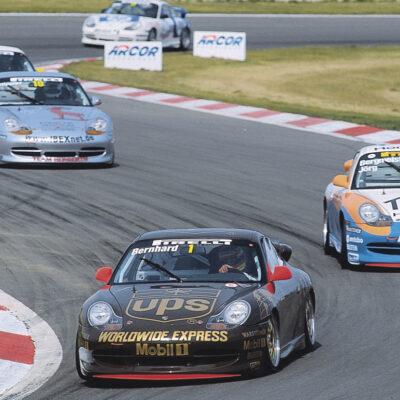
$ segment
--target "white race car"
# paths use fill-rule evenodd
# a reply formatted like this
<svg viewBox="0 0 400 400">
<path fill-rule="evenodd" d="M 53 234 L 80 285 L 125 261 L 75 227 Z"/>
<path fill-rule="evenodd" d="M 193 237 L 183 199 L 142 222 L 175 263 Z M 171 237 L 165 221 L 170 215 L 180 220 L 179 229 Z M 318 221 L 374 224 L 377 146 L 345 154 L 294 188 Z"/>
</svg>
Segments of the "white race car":
<svg viewBox="0 0 400 400">
<path fill-rule="evenodd" d="M 157 0 L 152 1 L 140 0 L 134 2 L 125 0 L 121 0 L 113 3 L 100 14 L 90 16 L 84 22 L 82 29 L 82 43 L 86 45 L 104 45 L 105 42 L 112 41 L 161 41 L 164 47 L 180 48 L 187 51 L 191 45 L 191 30 L 190 25 L 186 18 L 186 10 L 179 7 L 172 7 L 165 2 Z"/>
<path fill-rule="evenodd" d="M 0 72 L 17 71 L 35 71 L 34 67 L 23 51 L 20 48 L 8 46 L 0 46 Z"/>
</svg>

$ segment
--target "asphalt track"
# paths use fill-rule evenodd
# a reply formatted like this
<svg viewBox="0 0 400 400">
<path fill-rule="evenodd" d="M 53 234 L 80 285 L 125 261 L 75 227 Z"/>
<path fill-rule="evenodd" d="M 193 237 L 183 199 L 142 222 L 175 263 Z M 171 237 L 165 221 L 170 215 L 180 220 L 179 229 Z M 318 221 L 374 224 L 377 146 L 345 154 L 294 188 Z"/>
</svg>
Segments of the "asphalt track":
<svg viewBox="0 0 400 400">
<path fill-rule="evenodd" d="M 50 324 L 62 344 L 64 357 L 57 374 L 27 399 L 155 399 L 160 400 L 187 399 L 198 400 L 227 398 L 231 400 L 264 398 L 289 400 L 310 399 L 398 399 L 400 390 L 398 333 L 400 329 L 398 314 L 400 276 L 398 272 L 368 272 L 342 271 L 336 258 L 324 256 L 321 244 L 322 214 L 322 199 L 325 186 L 334 175 L 342 172 L 342 162 L 351 157 L 361 144 L 337 138 L 162 106 L 104 96 L 102 108 L 113 117 L 117 139 L 117 165 L 110 169 L 47 168 L 0 168 L 0 240 L 3 248 L 0 266 L 0 288 L 27 305 Z M 303 268 L 311 275 L 316 289 L 318 345 L 313 353 L 305 355 L 298 354 L 287 360 L 279 373 L 255 379 L 197 383 L 123 383 L 89 386 L 79 379 L 74 370 L 74 345 L 78 314 L 81 303 L 99 287 L 93 276 L 98 266 L 115 264 L 125 247 L 141 232 L 155 229 L 209 226 L 257 229 L 291 244 L 294 249 L 292 263 Z M 30 25 L 26 23 L 25 42 L 18 43 L 32 56 L 36 45 L 44 48 L 40 61 L 51 60 L 58 51 L 61 57 L 79 57 L 80 49 L 63 48 L 64 41 L 47 58 L 46 43 L 56 42 L 57 31 L 48 39 L 26 34 Z M 3 16 L 0 28 L 3 35 Z"/>
</svg>

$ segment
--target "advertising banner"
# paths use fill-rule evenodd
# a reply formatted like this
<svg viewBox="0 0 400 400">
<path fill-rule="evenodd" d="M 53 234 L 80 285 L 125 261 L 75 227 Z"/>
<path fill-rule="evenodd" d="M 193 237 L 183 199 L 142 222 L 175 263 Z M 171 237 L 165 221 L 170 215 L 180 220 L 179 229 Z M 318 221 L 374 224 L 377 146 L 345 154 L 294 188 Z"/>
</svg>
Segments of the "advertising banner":
<svg viewBox="0 0 400 400">
<path fill-rule="evenodd" d="M 162 71 L 162 46 L 161 42 L 134 42 L 113 42 L 105 43 L 104 50 L 104 64 L 105 68 L 114 68 L 136 70 Z"/>
<path fill-rule="evenodd" d="M 193 54 L 194 56 L 210 58 L 211 57 L 236 60 L 245 61 L 246 57 L 246 33 L 242 32 L 225 32 L 203 31 L 195 31 L 193 38 Z"/>
</svg>

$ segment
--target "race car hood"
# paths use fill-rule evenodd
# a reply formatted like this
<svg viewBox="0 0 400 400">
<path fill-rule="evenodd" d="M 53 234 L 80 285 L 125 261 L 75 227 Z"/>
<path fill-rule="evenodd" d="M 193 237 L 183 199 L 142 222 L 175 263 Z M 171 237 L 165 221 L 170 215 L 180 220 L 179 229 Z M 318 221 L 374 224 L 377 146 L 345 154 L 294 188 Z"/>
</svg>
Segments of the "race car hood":
<svg viewBox="0 0 400 400">
<path fill-rule="evenodd" d="M 142 284 L 132 287 L 132 285 L 112 286 L 110 291 L 119 304 L 127 327 L 136 328 L 138 323 L 144 328 L 156 325 L 160 327 L 171 324 L 194 324 L 203 329 L 210 316 L 218 314 L 228 304 L 232 301 L 242 297 L 253 291 L 258 284 L 252 284 L 220 283 L 206 283 L 197 285 L 189 284 Z"/>
<path fill-rule="evenodd" d="M 400 221 L 400 193 L 399 189 L 382 188 L 380 189 L 371 189 L 355 190 L 354 193 L 358 194 L 365 197 L 369 199 L 383 209 L 386 213 L 392 217 L 393 221 L 398 222 Z"/>
<path fill-rule="evenodd" d="M 100 30 L 104 29 L 105 30 L 124 29 L 134 23 L 150 21 L 155 19 L 151 18 L 138 16 L 125 15 L 117 14 L 107 14 L 109 15 L 100 14 L 98 15 L 93 15 L 90 17 L 95 24 L 95 28 Z"/>
<path fill-rule="evenodd" d="M 0 110 L 0 124 L 6 118 L 12 116 L 16 118 L 20 122 L 22 126 L 26 126 L 32 130 L 32 135 L 45 137 L 49 135 L 59 134 L 78 135 L 82 135 L 92 120 L 99 117 L 109 120 L 102 112 L 94 107 L 64 106 L 58 106 L 52 105 L 46 106 L 36 105 L 32 106 L 17 107 L 19 106 L 8 107 L 6 111 Z"/>
</svg>

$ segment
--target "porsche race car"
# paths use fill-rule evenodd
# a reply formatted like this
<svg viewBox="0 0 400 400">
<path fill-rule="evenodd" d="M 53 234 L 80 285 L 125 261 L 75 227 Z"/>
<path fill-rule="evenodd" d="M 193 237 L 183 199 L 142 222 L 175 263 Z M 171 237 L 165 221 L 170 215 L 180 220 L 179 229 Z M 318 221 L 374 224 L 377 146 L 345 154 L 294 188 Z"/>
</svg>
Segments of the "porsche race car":
<svg viewBox="0 0 400 400">
<path fill-rule="evenodd" d="M 102 10 L 101 14 L 89 16 L 84 22 L 82 29 L 82 43 L 86 45 L 104 45 L 105 42 L 112 41 L 161 41 L 163 47 L 168 47 L 179 48 L 183 50 L 188 50 L 191 45 L 191 27 L 186 17 L 186 9 L 179 7 L 171 7 L 166 2 L 158 0 L 147 1 L 145 0 L 139 0 L 135 2 L 124 0 L 114 2 L 106 9 Z"/>
<path fill-rule="evenodd" d="M 371 145 L 363 148 L 356 153 L 354 159 L 346 161 L 344 165 L 348 175 L 337 175 L 325 190 L 324 203 L 324 215 L 323 232 L 325 253 L 329 254 L 334 249 L 339 253 L 342 267 L 346 268 L 350 266 L 379 267 L 400 267 L 400 145 Z"/>
<path fill-rule="evenodd" d="M 310 278 L 304 271 L 290 266 L 287 262 L 291 255 L 291 248 L 287 245 L 274 241 L 255 231 L 223 229 L 193 229 L 189 230 L 170 230 L 150 232 L 141 235 L 130 245 L 114 270 L 110 267 L 101 267 L 96 274 L 96 279 L 104 283 L 103 287 L 88 299 L 81 308 L 76 343 L 76 366 L 79 376 L 84 380 L 97 379 L 167 380 L 223 378 L 235 377 L 254 372 L 275 371 L 279 368 L 281 359 L 287 356 L 296 348 L 311 350 L 315 343 L 315 294 Z"/>
<path fill-rule="evenodd" d="M 20 48 L 7 46 L 0 46 L 0 72 L 15 71 L 35 71 L 34 67 L 28 58 L 25 54 Z"/>
<path fill-rule="evenodd" d="M 107 166 L 112 166 L 114 159 L 114 142 L 112 121 L 109 116 L 94 106 L 101 103 L 100 99 L 96 97 L 89 98 L 76 78 L 68 74 L 37 72 L 9 72 L 0 74 L 0 163 L 58 164 L 101 164 Z"/>
</svg>

